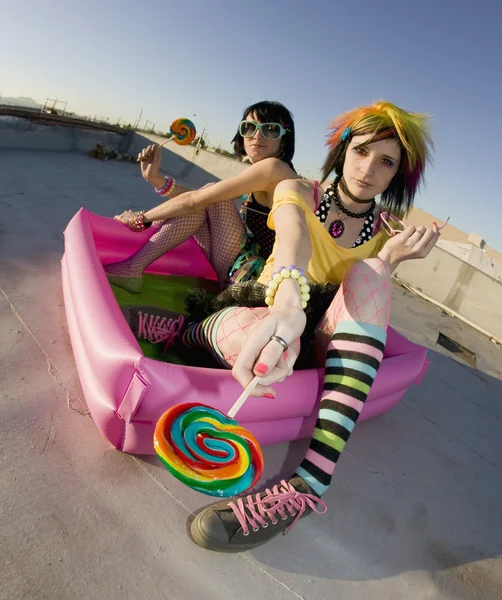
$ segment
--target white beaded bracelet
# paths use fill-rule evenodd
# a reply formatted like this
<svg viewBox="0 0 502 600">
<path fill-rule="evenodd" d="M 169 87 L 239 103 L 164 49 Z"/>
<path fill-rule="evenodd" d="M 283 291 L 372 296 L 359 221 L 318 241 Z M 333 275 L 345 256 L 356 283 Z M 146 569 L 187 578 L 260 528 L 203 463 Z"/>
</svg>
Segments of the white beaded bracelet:
<svg viewBox="0 0 502 600">
<path fill-rule="evenodd" d="M 273 273 L 270 281 L 268 282 L 265 294 L 265 303 L 269 306 L 273 306 L 276 293 L 281 282 L 285 279 L 292 278 L 299 284 L 302 303 L 302 308 L 305 309 L 310 298 L 310 287 L 308 283 L 308 280 L 303 269 L 300 269 L 293 265 L 288 267 L 281 266 Z"/>
</svg>

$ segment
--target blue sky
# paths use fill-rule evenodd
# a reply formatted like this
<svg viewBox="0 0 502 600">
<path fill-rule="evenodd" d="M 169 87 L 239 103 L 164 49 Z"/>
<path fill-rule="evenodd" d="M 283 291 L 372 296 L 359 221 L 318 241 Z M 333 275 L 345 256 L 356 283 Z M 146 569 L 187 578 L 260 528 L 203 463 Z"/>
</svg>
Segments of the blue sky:
<svg viewBox="0 0 502 600">
<path fill-rule="evenodd" d="M 388 0 L 313 0 L 309 1 L 259 0 L 240 4 L 232 0 L 172 0 L 64 2 L 60 0 L 0 0 L 0 93 L 6 96 L 30 96 L 42 103 L 47 96 L 68 100 L 68 110 L 133 122 L 143 108 L 143 117 L 166 131 L 174 118 L 193 115 L 199 130 L 207 120 L 210 144 L 228 148 L 244 106 L 265 99 L 281 101 L 293 112 L 297 129 L 296 167 L 305 175 L 316 176 L 325 156 L 325 135 L 328 122 L 342 111 L 383 98 L 410 110 L 431 113 L 436 149 L 433 168 L 427 171 L 427 183 L 415 204 L 441 218 L 450 215 L 452 224 L 467 232 L 474 231 L 486 238 L 488 244 L 502 252 L 502 164 L 499 149 L 502 138 L 502 35 L 502 3 L 497 0 L 466 1 L 440 0 L 415 2 Z"/>
</svg>

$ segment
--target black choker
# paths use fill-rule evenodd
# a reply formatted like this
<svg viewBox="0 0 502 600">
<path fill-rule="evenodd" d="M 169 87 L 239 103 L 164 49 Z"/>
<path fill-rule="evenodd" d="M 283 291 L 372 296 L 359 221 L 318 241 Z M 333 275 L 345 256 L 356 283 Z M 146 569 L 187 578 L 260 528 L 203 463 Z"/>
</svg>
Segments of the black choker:
<svg viewBox="0 0 502 600">
<path fill-rule="evenodd" d="M 374 200 L 374 198 L 370 200 L 362 200 L 353 195 L 348 188 L 345 181 L 342 176 L 341 177 L 337 178 L 337 180 L 342 191 L 354 202 L 360 204 L 366 204 L 372 200 Z"/>
<path fill-rule="evenodd" d="M 331 236 L 336 239 L 340 238 L 343 234 L 345 229 L 345 223 L 347 217 L 359 219 L 366 218 L 370 216 L 375 211 L 376 202 L 374 198 L 371 201 L 370 207 L 364 213 L 355 213 L 347 209 L 343 204 L 340 198 L 337 187 L 341 179 L 339 176 L 327 190 L 326 193 L 333 198 L 337 209 L 338 217 L 337 219 L 333 220 L 328 229 Z M 342 217 L 341 213 L 347 216 L 346 217 Z"/>
</svg>

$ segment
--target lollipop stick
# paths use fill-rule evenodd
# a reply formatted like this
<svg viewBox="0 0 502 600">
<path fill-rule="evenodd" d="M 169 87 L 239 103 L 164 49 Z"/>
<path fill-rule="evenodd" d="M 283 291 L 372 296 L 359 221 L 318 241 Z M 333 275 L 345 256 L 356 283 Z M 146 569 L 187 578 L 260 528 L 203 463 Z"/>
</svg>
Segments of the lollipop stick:
<svg viewBox="0 0 502 600">
<path fill-rule="evenodd" d="M 165 141 L 158 145 L 158 148 L 161 148 L 162 147 L 169 142 L 172 138 L 172 137 L 165 140 Z"/>
<path fill-rule="evenodd" d="M 172 137 L 168 139 L 167 139 L 163 142 L 156 147 L 159 148 L 160 148 L 167 144 L 172 138 Z M 140 159 L 138 159 L 137 162 L 140 162 Z M 144 160 L 146 160 L 145 158 Z"/>
<path fill-rule="evenodd" d="M 240 409 L 261 379 L 260 377 L 254 377 L 253 379 L 244 390 L 240 397 L 237 400 L 231 408 L 227 413 L 230 418 L 233 418 Z"/>
</svg>

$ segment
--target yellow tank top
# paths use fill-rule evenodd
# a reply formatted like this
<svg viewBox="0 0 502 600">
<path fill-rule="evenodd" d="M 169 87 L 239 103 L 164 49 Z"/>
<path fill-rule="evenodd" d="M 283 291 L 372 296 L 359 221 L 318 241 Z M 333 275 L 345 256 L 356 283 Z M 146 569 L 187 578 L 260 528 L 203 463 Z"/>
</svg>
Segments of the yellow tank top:
<svg viewBox="0 0 502 600">
<path fill-rule="evenodd" d="M 291 190 L 284 190 L 274 195 L 274 202 L 267 222 L 269 229 L 275 229 L 274 220 L 275 211 L 280 207 L 286 204 L 293 204 L 301 207 L 304 211 L 312 242 L 312 255 L 308 267 L 307 274 L 311 283 L 319 283 L 323 284 L 330 283 L 340 284 L 348 271 L 355 263 L 364 259 L 377 256 L 389 238 L 388 234 L 383 228 L 368 241 L 354 248 L 344 248 L 338 245 L 335 240 L 323 226 L 315 215 L 312 209 L 299 194 Z M 277 242 L 276 240 L 272 253 L 267 260 L 264 268 L 258 280 L 262 284 L 266 285 L 274 271 L 274 253 Z"/>
</svg>

